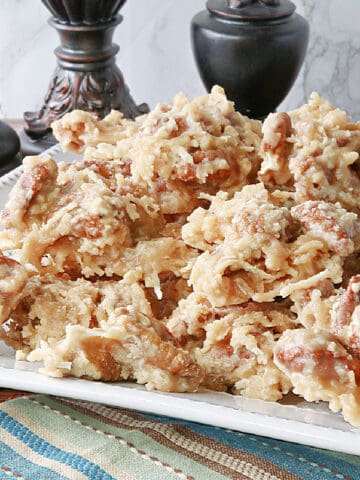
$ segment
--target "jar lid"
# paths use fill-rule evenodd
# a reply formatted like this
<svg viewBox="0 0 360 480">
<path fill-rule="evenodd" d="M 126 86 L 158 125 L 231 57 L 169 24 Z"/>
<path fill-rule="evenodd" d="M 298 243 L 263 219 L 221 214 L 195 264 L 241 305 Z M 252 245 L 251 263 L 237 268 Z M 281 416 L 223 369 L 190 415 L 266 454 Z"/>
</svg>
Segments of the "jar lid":
<svg viewBox="0 0 360 480">
<path fill-rule="evenodd" d="M 271 20 L 289 16 L 293 14 L 296 8 L 294 4 L 289 0 L 207 0 L 207 9 L 215 15 L 229 20 L 250 21 Z"/>
</svg>

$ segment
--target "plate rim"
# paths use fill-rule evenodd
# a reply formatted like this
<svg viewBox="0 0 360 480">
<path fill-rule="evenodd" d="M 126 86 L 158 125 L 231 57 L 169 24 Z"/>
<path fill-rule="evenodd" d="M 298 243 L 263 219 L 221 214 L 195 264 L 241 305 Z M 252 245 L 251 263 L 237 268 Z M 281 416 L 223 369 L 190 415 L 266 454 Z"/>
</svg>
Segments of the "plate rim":
<svg viewBox="0 0 360 480">
<path fill-rule="evenodd" d="M 336 430 L 330 427 L 321 426 L 257 413 L 249 412 L 226 406 L 209 403 L 198 399 L 194 400 L 191 396 L 199 394 L 183 394 L 179 395 L 161 392 L 141 390 L 127 386 L 70 377 L 56 378 L 47 377 L 38 372 L 16 370 L 0 367 L 0 383 L 2 387 L 19 389 L 33 393 L 59 396 L 79 400 L 98 403 L 113 407 L 127 408 L 133 410 L 162 415 L 175 418 L 214 426 L 244 433 L 262 436 L 284 441 L 355 455 L 360 455 L 359 432 Z"/>
</svg>

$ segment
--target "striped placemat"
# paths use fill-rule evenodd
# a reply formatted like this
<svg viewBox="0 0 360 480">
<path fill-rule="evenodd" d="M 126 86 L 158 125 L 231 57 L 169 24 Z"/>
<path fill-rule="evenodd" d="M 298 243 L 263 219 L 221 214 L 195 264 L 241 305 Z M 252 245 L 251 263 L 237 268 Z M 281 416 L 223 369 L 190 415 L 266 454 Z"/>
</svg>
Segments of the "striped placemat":
<svg viewBox="0 0 360 480">
<path fill-rule="evenodd" d="M 0 479 L 35 480 L 43 479 L 140 480 L 218 480 L 222 479 L 283 480 L 360 480 L 360 457 L 332 452 L 189 422 L 81 401 L 38 395 L 31 395 L 4 389 L 0 394 L 0 399 L 7 399 L 0 406 Z"/>
</svg>

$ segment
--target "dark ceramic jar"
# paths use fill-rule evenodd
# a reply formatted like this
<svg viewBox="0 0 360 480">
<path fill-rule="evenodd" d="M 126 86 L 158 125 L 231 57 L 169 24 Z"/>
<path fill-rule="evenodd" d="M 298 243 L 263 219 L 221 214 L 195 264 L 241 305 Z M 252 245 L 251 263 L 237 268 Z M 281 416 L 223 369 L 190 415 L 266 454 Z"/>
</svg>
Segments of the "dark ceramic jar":
<svg viewBox="0 0 360 480">
<path fill-rule="evenodd" d="M 295 12 L 295 5 L 287 0 L 228 0 L 208 0 L 206 10 L 199 13 L 193 18 L 191 28 L 193 49 L 196 61 L 202 80 L 209 91 L 214 84 L 223 86 L 229 98 L 235 102 L 237 110 L 253 118 L 262 118 L 276 109 L 288 93 L 296 79 L 304 59 L 308 44 L 309 30 L 307 21 Z"/>
<path fill-rule="evenodd" d="M 20 159 L 18 155 L 20 148 L 20 142 L 18 137 L 15 131 L 8 125 L 0 120 L 0 176 L 6 173 L 10 170 L 14 168 L 20 163 Z"/>
</svg>

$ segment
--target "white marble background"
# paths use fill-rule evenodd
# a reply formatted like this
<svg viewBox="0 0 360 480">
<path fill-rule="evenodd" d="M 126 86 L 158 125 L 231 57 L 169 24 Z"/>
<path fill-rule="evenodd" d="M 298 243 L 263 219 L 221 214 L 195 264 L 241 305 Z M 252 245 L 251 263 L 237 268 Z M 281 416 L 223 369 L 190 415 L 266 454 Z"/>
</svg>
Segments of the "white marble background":
<svg viewBox="0 0 360 480">
<path fill-rule="evenodd" d="M 196 69 L 191 51 L 189 32 L 190 19 L 195 13 L 204 8 L 205 0 L 128 0 L 122 11 L 125 22 L 116 29 L 115 40 L 121 48 L 118 58 L 118 63 L 134 98 L 139 103 L 146 101 L 153 107 L 158 101 L 169 101 L 177 91 L 183 90 L 192 97 L 204 91 Z M 293 0 L 299 11 L 310 21 L 311 37 L 306 61 L 297 81 L 282 107 L 290 110 L 303 102 L 311 91 L 315 90 L 360 120 L 360 0 Z M 47 23 L 49 13 L 39 0 L 0 0 L 0 117 L 11 118 L 21 117 L 24 111 L 39 109 L 46 91 L 51 73 L 55 66 L 53 50 L 58 44 L 57 34 Z"/>
</svg>

